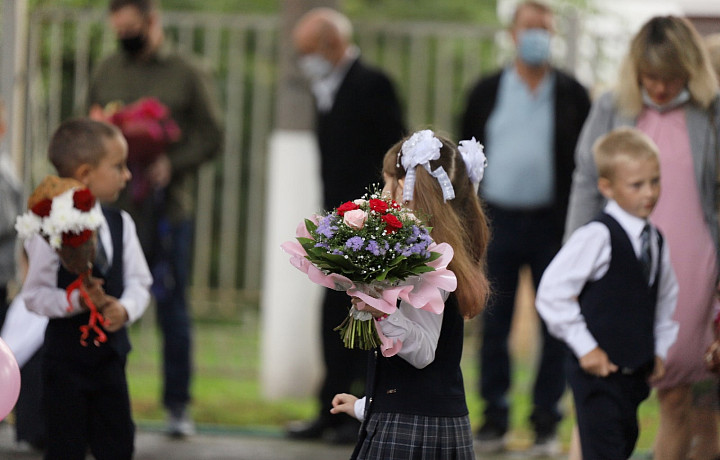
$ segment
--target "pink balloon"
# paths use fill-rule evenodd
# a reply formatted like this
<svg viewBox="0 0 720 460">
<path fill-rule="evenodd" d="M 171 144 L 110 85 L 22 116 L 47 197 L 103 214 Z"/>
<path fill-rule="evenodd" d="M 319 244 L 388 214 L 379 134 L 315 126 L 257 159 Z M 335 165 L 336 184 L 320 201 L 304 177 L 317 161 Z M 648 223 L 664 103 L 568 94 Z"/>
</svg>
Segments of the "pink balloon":
<svg viewBox="0 0 720 460">
<path fill-rule="evenodd" d="M 0 337 L 0 421 L 4 419 L 12 410 L 17 401 L 20 389 L 20 371 L 14 355 L 5 342 Z"/>
</svg>

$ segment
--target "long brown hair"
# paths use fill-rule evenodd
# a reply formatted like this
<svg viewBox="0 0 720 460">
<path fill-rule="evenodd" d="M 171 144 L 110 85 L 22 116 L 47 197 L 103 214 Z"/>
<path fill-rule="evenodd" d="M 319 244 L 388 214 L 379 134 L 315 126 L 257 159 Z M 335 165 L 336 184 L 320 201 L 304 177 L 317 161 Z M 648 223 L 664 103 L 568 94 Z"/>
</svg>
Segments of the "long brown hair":
<svg viewBox="0 0 720 460">
<path fill-rule="evenodd" d="M 482 311 L 486 303 L 490 290 L 489 283 L 485 274 L 485 262 L 486 250 L 490 235 L 488 223 L 477 194 L 469 178 L 465 164 L 455 144 L 443 137 L 435 134 L 443 145 L 440 152 L 440 158 L 429 162 L 432 170 L 442 166 L 450 178 L 455 194 L 455 199 L 444 202 L 440 184 L 422 167 L 417 166 L 413 200 L 410 205 L 418 214 L 427 218 L 427 223 L 432 229 L 431 235 L 435 241 L 448 243 L 454 250 L 454 256 L 448 267 L 456 274 L 458 282 L 456 293 L 461 314 L 466 318 L 472 318 Z M 384 158 L 383 173 L 396 182 L 405 177 L 406 172 L 398 160 L 398 155 L 405 139 L 392 146 Z"/>
</svg>

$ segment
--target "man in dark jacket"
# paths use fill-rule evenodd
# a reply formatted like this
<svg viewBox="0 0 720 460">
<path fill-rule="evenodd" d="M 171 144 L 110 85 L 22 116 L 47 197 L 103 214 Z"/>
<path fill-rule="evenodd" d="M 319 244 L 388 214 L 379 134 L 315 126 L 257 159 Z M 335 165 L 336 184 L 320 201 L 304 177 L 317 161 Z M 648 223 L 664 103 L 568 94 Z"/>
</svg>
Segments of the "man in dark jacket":
<svg viewBox="0 0 720 460">
<path fill-rule="evenodd" d="M 509 406 L 507 395 L 510 385 L 510 359 L 508 349 L 508 338 L 512 321 L 520 266 L 529 265 L 536 288 L 545 269 L 561 245 L 574 161 L 574 147 L 590 107 L 587 91 L 572 77 L 549 65 L 550 40 L 553 29 L 553 12 L 545 5 L 534 0 L 519 5 L 513 18 L 511 34 L 517 49 L 517 57 L 511 65 L 482 80 L 471 90 L 461 122 L 461 138 L 467 139 L 473 136 L 484 145 L 489 164 L 481 192 L 494 231 L 488 250 L 488 273 L 494 289 L 494 296 L 484 313 L 480 362 L 480 393 L 485 403 L 484 422 L 476 435 L 477 447 L 486 452 L 503 450 L 509 426 Z M 564 346 L 548 334 L 546 326 L 542 323 L 542 351 L 533 393 L 533 408 L 530 420 L 537 435 L 531 453 L 554 454 L 558 449 L 556 427 L 561 418 L 558 403 L 565 389 Z"/>
<path fill-rule="evenodd" d="M 214 159 L 221 150 L 223 134 L 214 84 L 210 74 L 191 57 L 173 51 L 165 41 L 159 8 L 154 0 L 109 0 L 109 20 L 121 48 L 101 61 L 94 71 L 88 92 L 88 106 L 103 107 L 115 102 L 130 104 L 144 97 L 154 97 L 166 106 L 181 131 L 180 139 L 151 161 L 128 161 L 133 177 L 117 204 L 130 213 L 137 224 L 138 235 L 154 278 L 152 290 L 157 304 L 157 315 L 163 336 L 163 401 L 168 420 L 167 433 L 174 437 L 185 437 L 195 432 L 189 409 L 193 364 L 191 315 L 186 292 L 189 282 L 193 236 L 197 171 L 204 164 Z M 131 156 L 141 153 L 130 151 Z"/>
<path fill-rule="evenodd" d="M 351 44 L 352 25 L 345 16 L 332 9 L 318 8 L 308 12 L 299 20 L 293 31 L 293 41 L 298 57 L 298 66 L 309 82 L 316 106 L 316 132 L 320 153 L 324 208 L 330 210 L 347 201 L 361 197 L 370 183 L 381 183 L 382 160 L 386 151 L 403 137 L 405 131 L 399 102 L 392 83 L 384 73 L 363 63 L 356 47 Z M 351 392 L 351 384 L 363 381 L 367 358 L 365 352 L 345 348 L 338 333 L 332 330 L 347 316 L 350 300 L 346 293 L 327 289 L 325 293 L 322 309 L 321 331 L 325 375 L 319 395 L 320 410 L 318 419 L 288 427 L 288 436 L 295 438 L 322 438 L 339 443 L 355 443 L 358 430 L 357 421 L 347 416 L 339 417 L 330 415 L 331 401 L 336 393 Z"/>
</svg>

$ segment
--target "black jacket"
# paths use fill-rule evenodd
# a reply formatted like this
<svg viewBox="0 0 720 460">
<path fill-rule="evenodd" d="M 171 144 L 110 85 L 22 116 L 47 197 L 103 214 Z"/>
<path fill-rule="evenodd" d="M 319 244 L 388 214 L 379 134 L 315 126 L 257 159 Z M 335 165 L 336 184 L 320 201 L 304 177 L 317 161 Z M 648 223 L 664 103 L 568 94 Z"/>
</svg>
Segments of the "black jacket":
<svg viewBox="0 0 720 460">
<path fill-rule="evenodd" d="M 327 211 L 346 201 L 358 198 L 366 192 L 366 187 L 372 183 L 381 183 L 382 160 L 386 151 L 403 137 L 405 133 L 400 104 L 391 81 L 379 70 L 365 65 L 358 59 L 351 65 L 337 93 L 331 111 L 317 113 L 316 127 L 321 159 L 321 175 L 323 182 L 324 206 Z"/>
</svg>

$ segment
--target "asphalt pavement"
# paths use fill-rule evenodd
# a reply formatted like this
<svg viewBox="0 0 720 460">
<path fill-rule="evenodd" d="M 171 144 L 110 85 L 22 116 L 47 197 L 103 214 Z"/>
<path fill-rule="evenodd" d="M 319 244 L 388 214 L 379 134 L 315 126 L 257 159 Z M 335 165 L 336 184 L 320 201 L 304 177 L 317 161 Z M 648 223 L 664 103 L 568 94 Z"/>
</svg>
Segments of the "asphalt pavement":
<svg viewBox="0 0 720 460">
<path fill-rule="evenodd" d="M 338 460 L 348 459 L 352 451 L 352 446 L 338 446 L 319 441 L 302 441 L 286 439 L 280 429 L 231 429 L 209 426 L 198 426 L 198 435 L 182 440 L 168 438 L 157 425 L 147 425 L 141 423 L 137 431 L 135 460 Z M 0 460 L 42 460 L 42 453 L 16 444 L 14 440 L 14 428 L 8 423 L 0 423 Z M 477 454 L 477 460 L 511 460 L 529 458 L 520 448 L 514 448 L 502 454 Z M 636 452 L 632 458 L 642 460 L 652 458 L 647 452 Z M 544 458 L 547 460 L 566 460 L 567 454 Z"/>
<path fill-rule="evenodd" d="M 209 426 L 198 426 L 198 434 L 183 440 L 169 439 L 157 426 L 140 423 L 136 438 L 136 451 L 135 460 L 223 460 L 227 459 L 240 460 L 340 460 L 349 459 L 353 446 L 338 446 L 319 441 L 305 441 L 291 440 L 284 437 L 282 431 L 277 429 L 227 429 Z M 8 423 L 1 423 L 0 428 L 0 460 L 42 460 L 42 453 L 30 450 L 27 446 L 18 446 L 14 440 L 14 428 Z M 528 458 L 520 451 L 512 451 L 502 454 L 489 456 L 477 454 L 477 458 L 487 460 L 502 460 Z M 549 459 L 554 460 L 566 459 L 566 455 Z"/>
</svg>

